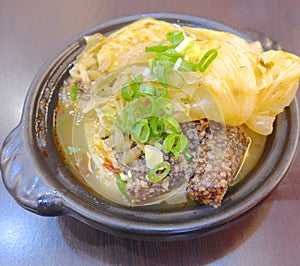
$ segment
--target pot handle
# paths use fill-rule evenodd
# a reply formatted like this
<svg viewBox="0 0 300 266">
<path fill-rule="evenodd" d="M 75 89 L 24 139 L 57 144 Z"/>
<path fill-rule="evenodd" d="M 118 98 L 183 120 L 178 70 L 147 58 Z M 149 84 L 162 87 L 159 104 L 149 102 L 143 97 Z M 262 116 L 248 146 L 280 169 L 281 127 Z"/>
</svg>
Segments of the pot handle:
<svg viewBox="0 0 300 266">
<path fill-rule="evenodd" d="M 22 126 L 18 125 L 8 136 L 5 140 L 1 152 L 0 163 L 3 182 L 6 188 L 16 201 L 24 208 L 40 215 L 49 216 L 56 216 L 64 214 L 66 212 L 63 203 L 65 201 L 63 197 L 57 190 L 53 189 L 49 181 L 46 181 L 45 172 L 42 173 L 41 169 L 37 165 L 36 168 L 30 167 L 32 159 L 29 154 L 32 150 L 32 145 L 29 143 L 24 141 L 22 133 Z"/>
</svg>

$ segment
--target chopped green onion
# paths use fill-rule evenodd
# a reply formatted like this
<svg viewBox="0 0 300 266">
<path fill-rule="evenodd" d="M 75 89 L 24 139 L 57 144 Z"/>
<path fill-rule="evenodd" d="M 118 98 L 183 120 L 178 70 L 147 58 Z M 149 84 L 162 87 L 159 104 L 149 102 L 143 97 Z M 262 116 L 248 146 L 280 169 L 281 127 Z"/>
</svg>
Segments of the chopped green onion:
<svg viewBox="0 0 300 266">
<path fill-rule="evenodd" d="M 198 67 L 197 63 L 191 62 L 184 60 L 183 59 L 180 65 L 179 70 L 182 71 L 195 72 L 197 71 L 197 67 Z"/>
<path fill-rule="evenodd" d="M 140 95 L 143 96 L 147 96 L 145 97 L 152 96 L 159 96 L 161 93 L 162 92 L 158 89 L 150 85 L 146 84 L 141 84 L 139 89 L 140 91 Z"/>
<path fill-rule="evenodd" d="M 171 115 L 173 111 L 173 106 L 169 99 L 160 97 L 158 97 L 149 105 L 148 110 L 148 114 L 152 116 L 156 116 L 167 115 Z"/>
<path fill-rule="evenodd" d="M 170 102 L 166 103 L 163 107 L 162 105 L 161 109 L 163 112 L 165 114 L 169 116 L 173 113 L 174 108 L 172 103 Z"/>
<path fill-rule="evenodd" d="M 178 53 L 182 53 L 186 51 L 191 48 L 194 44 L 195 41 L 194 38 L 190 37 L 185 37 L 187 38 L 183 38 L 185 39 L 180 43 L 179 44 L 175 49 L 176 52 Z"/>
<path fill-rule="evenodd" d="M 122 180 L 120 174 L 116 175 L 116 183 L 119 190 L 127 199 L 129 198 L 127 193 L 126 190 L 126 184 L 127 182 Z"/>
<path fill-rule="evenodd" d="M 130 133 L 130 131 L 133 127 L 137 120 L 143 117 L 147 116 L 147 110 L 146 110 L 144 105 L 145 103 L 145 101 L 136 100 L 136 101 L 131 102 L 124 108 L 122 112 L 121 119 L 122 124 L 121 129 L 128 133 Z"/>
<path fill-rule="evenodd" d="M 179 31 L 176 30 L 172 31 L 166 34 L 166 39 L 171 42 L 172 45 L 177 45 L 183 41 L 184 39 L 184 35 L 182 31 Z"/>
<path fill-rule="evenodd" d="M 138 83 L 141 83 L 143 80 L 143 75 L 139 73 L 133 73 L 131 76 L 134 81 Z"/>
<path fill-rule="evenodd" d="M 150 47 L 146 47 L 146 51 L 154 51 L 158 53 L 155 58 L 150 59 L 151 65 L 151 73 L 153 79 L 159 81 L 162 86 L 166 88 L 168 84 L 177 87 L 181 88 L 184 83 L 183 77 L 179 74 L 177 70 L 181 71 L 185 71 L 196 72 L 198 68 L 198 70 L 203 73 L 209 66 L 218 55 L 217 49 L 212 49 L 205 53 L 205 55 L 200 59 L 199 63 L 190 62 L 183 59 L 187 50 L 188 50 L 194 46 L 195 41 L 193 37 L 184 37 L 183 32 L 175 30 L 166 34 L 167 40 L 171 42 L 172 45 L 169 46 L 163 45 L 154 46 Z M 179 60 L 183 60 L 179 63 Z"/>
<path fill-rule="evenodd" d="M 139 91 L 138 93 L 139 83 L 135 82 L 129 82 L 131 83 L 126 83 L 122 86 L 121 91 L 121 95 L 125 101 L 130 101 L 138 97 L 139 97 Z"/>
<path fill-rule="evenodd" d="M 169 99 L 170 99 L 169 95 L 168 90 L 164 90 L 162 94 L 161 93 L 160 98 Z"/>
<path fill-rule="evenodd" d="M 76 101 L 77 100 L 78 92 L 78 87 L 79 86 L 75 85 L 73 86 L 72 87 L 70 97 L 72 101 Z"/>
<path fill-rule="evenodd" d="M 170 171 L 171 167 L 169 163 L 167 162 L 162 162 L 156 166 L 148 172 L 148 179 L 152 182 L 158 182 L 162 180 L 167 176 Z"/>
<path fill-rule="evenodd" d="M 164 61 L 152 60 L 151 72 L 152 76 L 153 79 L 158 81 L 164 88 L 169 88 L 167 87 L 171 85 L 175 88 L 182 88 L 185 84 L 183 76 L 177 71 L 174 68 L 174 64 L 175 64 L 177 60 L 175 60 L 172 64 L 168 61 Z"/>
<path fill-rule="evenodd" d="M 151 117 L 149 120 L 150 127 L 151 131 L 153 137 L 156 137 L 161 136 L 161 135 L 164 131 L 164 124 L 162 120 L 161 121 L 160 117 L 154 116 L 155 117 Z"/>
<path fill-rule="evenodd" d="M 135 138 L 138 142 L 143 143 L 147 142 L 149 138 L 150 134 L 150 128 L 147 119 L 140 119 L 140 120 L 136 122 L 131 130 L 131 133 Z"/>
<path fill-rule="evenodd" d="M 183 153 L 185 160 L 189 163 L 191 163 L 193 158 L 194 158 L 194 156 L 190 151 L 186 151 Z"/>
<path fill-rule="evenodd" d="M 177 135 L 178 134 L 170 134 L 172 135 L 168 135 L 165 139 L 163 143 L 163 151 L 167 153 L 170 152 L 171 152 L 172 149 L 175 144 L 176 139 Z"/>
<path fill-rule="evenodd" d="M 201 73 L 205 72 L 208 67 L 213 61 L 217 57 L 218 53 L 216 49 L 212 49 L 210 50 L 204 54 L 204 55 L 201 59 L 198 65 L 198 68 Z"/>
<path fill-rule="evenodd" d="M 185 151 L 189 144 L 189 142 L 187 138 L 184 134 L 169 134 L 165 139 L 163 143 L 163 150 L 166 152 L 171 152 L 177 160 L 179 158 L 181 154 Z"/>
<path fill-rule="evenodd" d="M 170 48 L 170 46 L 160 45 L 156 45 L 158 46 L 154 46 L 146 47 L 145 50 L 147 52 L 157 52 L 159 53 L 164 52 Z"/>
<path fill-rule="evenodd" d="M 162 117 L 162 120 L 164 124 L 165 132 L 169 134 L 172 134 L 181 132 L 181 128 L 178 122 L 174 118 L 170 117 Z"/>
<path fill-rule="evenodd" d="M 184 54 L 178 52 L 174 49 L 169 49 L 165 51 L 161 56 L 163 57 L 167 56 L 169 62 L 170 60 L 173 64 L 174 63 L 176 62 L 178 58 L 180 58 L 184 56 Z"/>
</svg>

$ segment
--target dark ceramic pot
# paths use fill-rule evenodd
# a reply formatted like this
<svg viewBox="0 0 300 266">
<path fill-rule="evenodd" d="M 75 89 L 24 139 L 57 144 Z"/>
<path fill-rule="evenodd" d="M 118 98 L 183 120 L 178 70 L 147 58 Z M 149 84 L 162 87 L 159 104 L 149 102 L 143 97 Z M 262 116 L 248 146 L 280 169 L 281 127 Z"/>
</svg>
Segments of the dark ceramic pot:
<svg viewBox="0 0 300 266">
<path fill-rule="evenodd" d="M 292 163 L 298 141 L 299 127 L 298 107 L 296 100 L 277 117 L 272 135 L 268 137 L 265 153 L 257 166 L 244 181 L 229 190 L 220 208 L 216 209 L 205 206 L 199 206 L 185 209 L 163 210 L 154 206 L 142 207 L 125 207 L 110 202 L 92 193 L 76 180 L 64 164 L 57 151 L 54 140 L 53 127 L 54 112 L 60 85 L 67 76 L 73 60 L 83 49 L 85 44 L 83 36 L 99 32 L 107 34 L 145 16 L 150 16 L 174 23 L 232 32 L 250 41 L 259 38 L 265 45 L 267 49 L 276 44 L 263 35 L 247 31 L 243 33 L 221 24 L 201 18 L 175 14 L 163 14 L 155 14 L 139 15 L 118 19 L 102 24 L 84 32 L 70 41 L 46 63 L 34 80 L 27 95 L 20 124 L 14 129 L 4 142 L 1 153 L 1 167 L 3 182 L 9 192 L 20 205 L 26 209 L 38 214 L 47 216 L 70 215 L 100 230 L 125 237 L 147 240 L 169 240 L 194 238 L 220 229 L 243 216 L 265 199 L 284 177 Z"/>
</svg>

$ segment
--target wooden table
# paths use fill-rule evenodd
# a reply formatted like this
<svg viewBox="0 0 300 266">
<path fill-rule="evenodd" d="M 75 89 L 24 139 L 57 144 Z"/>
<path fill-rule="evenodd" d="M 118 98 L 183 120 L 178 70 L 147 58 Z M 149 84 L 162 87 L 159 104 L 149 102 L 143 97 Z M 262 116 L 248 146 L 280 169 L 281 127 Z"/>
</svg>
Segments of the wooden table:
<svg viewBox="0 0 300 266">
<path fill-rule="evenodd" d="M 222 231 L 194 240 L 163 243 L 135 241 L 109 235 L 98 231 L 70 217 L 41 217 L 26 211 L 17 205 L 0 182 L 0 265 L 201 265 L 205 264 L 224 265 L 300 265 L 300 152 L 298 152 L 294 164 L 281 184 L 263 204 L 242 221 Z M 233 27 L 243 29 L 247 28 L 266 33 L 281 44 L 284 49 L 300 55 L 300 0 L 283 1 L 275 0 L 246 1 L 238 0 L 198 0 L 132 1 L 104 0 L 74 1 L 70 0 L 40 1 L 20 1 L 2 0 L 0 6 L 0 104 L 1 108 L 0 119 L 0 143 L 19 121 L 25 96 L 30 83 L 41 66 L 49 56 L 65 42 L 81 31 L 105 21 L 122 16 L 150 12 L 167 12 L 182 13 L 207 18 L 221 22 Z"/>
</svg>

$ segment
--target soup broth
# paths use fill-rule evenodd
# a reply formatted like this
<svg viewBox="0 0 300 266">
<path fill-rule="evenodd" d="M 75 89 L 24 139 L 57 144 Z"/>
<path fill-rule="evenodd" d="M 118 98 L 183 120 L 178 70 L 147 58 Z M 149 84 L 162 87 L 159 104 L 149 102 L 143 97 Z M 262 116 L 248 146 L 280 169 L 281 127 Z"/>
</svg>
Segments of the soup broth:
<svg viewBox="0 0 300 266">
<path fill-rule="evenodd" d="M 100 125 L 96 113 L 90 116 L 82 117 L 80 113 L 76 110 L 76 105 L 69 98 L 70 91 L 68 89 L 69 86 L 67 82 L 60 90 L 56 113 L 56 117 L 55 134 L 57 146 L 62 158 L 77 179 L 85 184 L 100 196 L 117 203 L 124 205 L 131 205 L 128 201 L 120 192 L 114 178 L 105 174 L 104 170 L 96 166 L 104 163 L 96 159 L 105 148 L 97 141 L 99 134 L 99 129 Z M 234 186 L 248 176 L 251 171 L 258 163 L 264 151 L 266 141 L 267 137 L 254 132 L 246 126 L 242 126 L 243 131 L 250 137 L 251 141 L 243 162 L 240 168 L 236 174 L 230 186 Z M 171 207 L 180 205 L 187 206 L 194 206 L 195 202 L 191 201 L 187 195 L 187 186 L 185 182 L 183 185 L 173 191 L 173 195 L 171 195 L 164 201 L 161 204 Z"/>
</svg>

